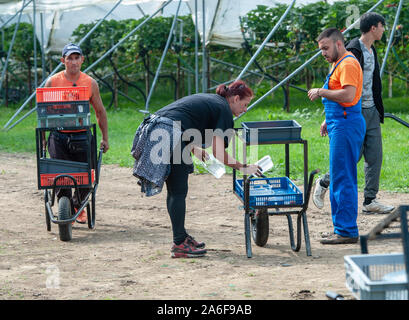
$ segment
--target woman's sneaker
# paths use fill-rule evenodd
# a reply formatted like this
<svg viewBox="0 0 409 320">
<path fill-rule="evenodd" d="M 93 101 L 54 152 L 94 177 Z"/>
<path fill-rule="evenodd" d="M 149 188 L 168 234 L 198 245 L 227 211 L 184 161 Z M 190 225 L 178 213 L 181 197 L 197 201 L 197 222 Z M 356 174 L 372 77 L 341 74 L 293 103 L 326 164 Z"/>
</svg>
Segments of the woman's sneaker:
<svg viewBox="0 0 409 320">
<path fill-rule="evenodd" d="M 205 255 L 207 251 L 208 250 L 204 249 L 196 248 L 193 244 L 189 242 L 188 238 L 186 238 L 184 242 L 179 245 L 173 244 L 171 251 L 171 254 L 172 258 L 192 258 L 201 257 Z"/>
<path fill-rule="evenodd" d="M 188 243 L 189 243 L 195 247 L 200 249 L 205 248 L 205 243 L 203 242 L 199 242 L 195 240 L 192 236 L 188 235 L 186 239 Z"/>
</svg>

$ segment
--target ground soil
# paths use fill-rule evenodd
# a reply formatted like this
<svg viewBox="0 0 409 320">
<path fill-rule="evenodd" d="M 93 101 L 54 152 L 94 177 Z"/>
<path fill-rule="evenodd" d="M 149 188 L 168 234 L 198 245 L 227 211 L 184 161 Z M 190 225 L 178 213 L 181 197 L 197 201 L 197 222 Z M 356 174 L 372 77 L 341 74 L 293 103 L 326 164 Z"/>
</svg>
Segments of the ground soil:
<svg viewBox="0 0 409 320">
<path fill-rule="evenodd" d="M 27 300 L 48 299 L 187 299 L 248 300 L 256 299 L 267 300 L 326 299 L 326 292 L 330 290 L 342 294 L 347 299 L 355 299 L 345 285 L 344 255 L 360 254 L 360 244 L 328 246 L 319 243 L 322 236 L 332 232 L 328 193 L 324 210 L 319 210 L 310 202 L 307 213 L 312 255 L 307 257 L 304 240 L 299 252 L 291 251 L 286 216 L 270 216 L 270 232 L 267 244 L 262 248 L 252 244 L 253 258 L 247 258 L 245 250 L 243 214 L 242 203 L 232 192 L 232 175 L 224 175 L 219 181 L 209 174 L 191 174 L 189 182 L 186 224 L 189 233 L 199 240 L 206 242 L 208 253 L 206 257 L 193 259 L 172 259 L 169 254 L 172 241 L 170 223 L 165 204 L 166 190 L 154 197 L 143 197 L 130 169 L 112 165 L 103 165 L 96 203 L 97 226 L 92 230 L 85 225 L 75 224 L 72 231 L 72 241 L 63 242 L 59 238 L 58 226 L 54 223 L 50 232 L 46 229 L 43 192 L 37 189 L 37 173 L 35 156 L 31 154 L 16 154 L 0 153 L 0 202 L 2 221 L 0 225 L 0 300 L 19 299 Z M 374 240 L 369 243 L 369 253 L 403 252 L 400 240 Z M 361 234 L 367 233 L 386 216 L 359 214 L 358 221 Z M 378 194 L 382 201 L 396 206 L 409 203 L 409 194 L 382 192 Z M 361 210 L 362 196 L 360 192 L 359 201 Z"/>
</svg>

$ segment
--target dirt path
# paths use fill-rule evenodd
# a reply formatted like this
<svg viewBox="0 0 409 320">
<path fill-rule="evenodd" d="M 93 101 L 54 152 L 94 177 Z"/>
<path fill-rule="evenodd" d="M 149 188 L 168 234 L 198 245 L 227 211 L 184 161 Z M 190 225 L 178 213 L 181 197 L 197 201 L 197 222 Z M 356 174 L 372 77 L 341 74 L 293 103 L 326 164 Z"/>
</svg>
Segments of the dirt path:
<svg viewBox="0 0 409 320">
<path fill-rule="evenodd" d="M 257 247 L 253 242 L 253 258 L 247 259 L 245 252 L 243 213 L 240 202 L 232 193 L 231 176 L 223 176 L 219 181 L 209 175 L 191 175 L 187 204 L 188 208 L 186 223 L 188 231 L 198 239 L 207 243 L 208 256 L 198 259 L 170 259 L 171 235 L 170 223 L 165 204 L 166 190 L 157 196 L 149 198 L 141 197 L 140 190 L 131 174 L 131 169 L 112 165 L 103 165 L 96 203 L 97 219 L 95 230 L 89 230 L 86 225 L 73 225 L 73 240 L 66 242 L 59 241 L 58 226 L 53 223 L 51 232 L 46 231 L 43 193 L 37 189 L 35 156 L 27 154 L 0 154 L 0 204 L 2 212 L 2 222 L 0 226 L 0 299 L 215 299 L 219 300 L 241 299 L 326 299 L 325 292 L 331 290 L 343 294 L 348 300 L 353 298 L 345 285 L 344 255 L 360 254 L 360 244 L 332 246 L 324 246 L 319 243 L 322 234 L 332 232 L 328 195 L 325 210 L 319 211 L 311 204 L 307 212 L 313 256 L 306 256 L 304 241 L 299 252 L 293 252 L 290 247 L 286 217 L 270 217 L 270 235 L 266 247 Z M 383 240 L 370 242 L 370 253 L 402 252 L 400 240 Z M 377 215 L 370 216 L 359 214 L 359 225 L 361 233 L 366 233 L 384 217 Z M 409 202 L 409 195 L 381 192 L 379 197 L 386 203 L 397 205 Z"/>
</svg>

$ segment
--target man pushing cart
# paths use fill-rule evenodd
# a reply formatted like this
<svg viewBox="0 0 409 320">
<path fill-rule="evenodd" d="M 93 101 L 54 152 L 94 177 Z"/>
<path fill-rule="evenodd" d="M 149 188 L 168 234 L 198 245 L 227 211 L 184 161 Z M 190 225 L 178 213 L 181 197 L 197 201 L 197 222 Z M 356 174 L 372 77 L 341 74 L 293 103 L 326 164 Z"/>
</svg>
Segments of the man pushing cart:
<svg viewBox="0 0 409 320">
<path fill-rule="evenodd" d="M 38 117 L 37 140 L 37 152 L 39 189 L 53 189 L 52 198 L 47 210 L 47 204 L 50 199 L 49 193 L 45 191 L 46 209 L 46 217 L 59 224 L 61 240 L 71 240 L 71 225 L 68 221 L 83 223 L 87 223 L 87 214 L 84 209 L 88 207 L 88 226 L 92 228 L 95 217 L 95 193 L 99 178 L 99 172 L 102 156 L 109 148 L 107 115 L 101 99 L 97 82 L 93 78 L 80 71 L 84 58 L 81 48 L 71 43 L 63 47 L 61 61 L 65 66 L 65 70 L 56 74 L 47 81 L 44 88 L 37 89 Z M 102 134 L 102 139 L 100 143 L 100 154 L 97 162 L 96 155 L 96 138 L 95 125 L 90 124 L 90 102 L 95 112 L 97 121 Z M 59 221 L 53 219 L 50 207 L 54 202 L 55 193 L 59 202 Z M 88 199 L 92 195 L 92 209 L 90 213 Z M 45 139 L 46 131 L 50 132 L 47 145 Z M 46 159 L 46 144 L 49 152 L 50 158 Z M 73 197 L 71 188 L 75 189 Z M 47 225 L 50 230 L 49 219 Z"/>
</svg>

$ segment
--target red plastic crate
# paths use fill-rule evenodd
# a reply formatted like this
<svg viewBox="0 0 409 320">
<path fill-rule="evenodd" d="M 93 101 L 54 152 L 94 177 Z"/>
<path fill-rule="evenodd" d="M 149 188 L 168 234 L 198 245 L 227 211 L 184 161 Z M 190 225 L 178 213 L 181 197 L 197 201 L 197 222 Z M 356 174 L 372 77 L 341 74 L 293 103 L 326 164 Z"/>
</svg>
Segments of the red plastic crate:
<svg viewBox="0 0 409 320">
<path fill-rule="evenodd" d="M 36 95 L 37 103 L 52 102 L 59 102 L 82 101 L 89 101 L 89 88 L 84 86 L 80 86 L 78 87 L 61 87 L 39 88 L 36 89 Z"/>
<path fill-rule="evenodd" d="M 44 174 L 40 174 L 40 181 L 41 187 L 52 186 L 53 186 L 54 180 L 58 175 L 63 175 L 61 174 L 73 176 L 72 177 L 77 181 L 77 186 L 84 185 L 89 185 L 88 172 L 82 172 L 80 173 L 66 173 Z M 63 177 L 63 178 L 58 179 L 56 186 L 74 186 L 73 180 L 67 177 Z M 94 181 L 94 169 L 92 169 L 91 172 L 91 183 L 95 182 Z"/>
</svg>

